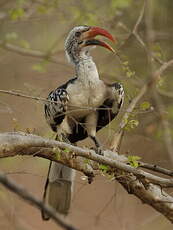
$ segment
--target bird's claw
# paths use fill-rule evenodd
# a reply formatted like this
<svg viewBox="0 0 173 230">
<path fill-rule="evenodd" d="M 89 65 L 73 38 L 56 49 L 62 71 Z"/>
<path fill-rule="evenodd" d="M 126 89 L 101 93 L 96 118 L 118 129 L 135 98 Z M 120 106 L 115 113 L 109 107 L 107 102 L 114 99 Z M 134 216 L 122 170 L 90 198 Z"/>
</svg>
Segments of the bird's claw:
<svg viewBox="0 0 173 230">
<path fill-rule="evenodd" d="M 102 148 L 100 147 L 99 146 L 96 150 L 96 153 L 99 155 L 104 156 L 104 152 Z"/>
<path fill-rule="evenodd" d="M 102 148 L 101 147 L 97 147 L 97 148 L 92 147 L 91 149 L 93 149 L 96 153 L 97 154 L 103 156 L 104 156 L 104 152 Z"/>
</svg>

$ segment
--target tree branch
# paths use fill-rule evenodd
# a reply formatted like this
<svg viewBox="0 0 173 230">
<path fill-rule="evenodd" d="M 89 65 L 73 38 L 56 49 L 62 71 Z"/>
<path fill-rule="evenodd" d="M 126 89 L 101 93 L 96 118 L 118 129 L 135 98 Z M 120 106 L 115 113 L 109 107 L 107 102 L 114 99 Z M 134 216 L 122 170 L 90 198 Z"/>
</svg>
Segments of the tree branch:
<svg viewBox="0 0 173 230">
<path fill-rule="evenodd" d="M 164 175 L 171 176 L 172 178 L 173 174 L 173 171 L 163 168 L 157 165 L 153 164 L 146 163 L 139 161 L 139 167 L 140 167 L 154 171 Z"/>
<path fill-rule="evenodd" d="M 157 82 L 159 78 L 163 73 L 166 69 L 173 65 L 173 59 L 172 59 L 167 62 L 163 63 L 160 68 L 155 71 L 151 76 L 151 79 L 142 87 L 140 91 L 134 99 L 133 97 L 133 99 L 126 110 L 126 111 L 123 116 L 119 125 L 119 129 L 118 130 L 115 134 L 113 140 L 112 138 L 111 147 L 112 150 L 116 150 L 119 143 L 121 139 L 123 134 L 123 130 L 125 127 L 127 123 L 128 119 L 130 115 L 133 111 L 135 108 L 137 104 L 146 93 L 148 90 L 152 89 L 152 86 Z M 117 140 L 118 138 L 118 142 Z"/>
<path fill-rule="evenodd" d="M 19 54 L 23 56 L 27 56 L 35 58 L 44 59 L 48 60 L 50 62 L 57 64 L 57 63 L 60 64 L 64 65 L 66 64 L 60 63 L 59 63 L 53 55 L 49 52 L 44 52 L 37 50 L 28 49 L 18 46 L 14 45 L 10 43 L 5 42 L 0 40 L 0 47 L 8 51 L 9 51 Z"/>
<path fill-rule="evenodd" d="M 22 93 L 16 92 L 9 90 L 4 90 L 0 89 L 0 93 L 7 94 L 11 95 L 25 98 L 30 99 L 32 99 L 38 101 L 42 101 L 43 103 L 48 102 L 53 103 L 57 103 L 50 100 L 47 100 L 47 99 L 34 96 L 27 95 Z"/>
<path fill-rule="evenodd" d="M 44 205 L 43 202 L 32 195 L 24 188 L 18 185 L 11 180 L 1 172 L 0 173 L 0 183 L 2 184 L 8 189 L 16 194 L 29 203 L 34 206 L 41 210 L 43 210 L 54 220 L 56 224 L 60 226 L 64 229 L 69 230 L 78 230 L 66 221 L 58 214 L 53 209 L 49 207 Z"/>
<path fill-rule="evenodd" d="M 173 179 L 169 179 L 157 176 L 139 169 L 131 167 L 128 163 L 128 159 L 124 156 L 119 155 L 108 150 L 104 151 L 104 157 L 97 154 L 92 150 L 82 148 L 74 146 L 69 144 L 48 139 L 40 137 L 35 135 L 18 132 L 13 132 L 11 133 L 4 133 L 0 134 L 0 158 L 13 156 L 20 155 L 30 155 L 42 157 L 51 160 L 58 162 L 82 172 L 90 177 L 94 177 L 94 171 L 99 169 L 99 164 L 103 164 L 109 167 L 108 173 L 114 174 L 116 180 L 123 185 L 123 186 L 128 192 L 132 193 L 144 202 L 148 204 L 161 213 L 166 216 L 166 218 L 173 222 L 173 198 L 161 189 L 164 187 L 173 187 Z M 89 161 L 85 162 L 87 158 Z"/>
<path fill-rule="evenodd" d="M 13 156 L 20 155 L 30 155 L 42 157 L 51 160 L 61 163 L 84 173 L 89 176 L 94 176 L 94 170 L 99 169 L 99 165 L 88 164 L 84 163 L 84 158 L 95 161 L 100 164 L 104 164 L 109 166 L 112 168 L 116 168 L 125 172 L 133 174 L 138 177 L 143 177 L 149 180 L 153 183 L 158 184 L 164 187 L 173 187 L 173 180 L 159 177 L 144 171 L 134 168 L 127 164 L 128 160 L 126 157 L 107 150 L 104 153 L 105 156 L 98 155 L 92 150 L 74 146 L 70 144 L 63 142 L 56 141 L 38 136 L 36 135 L 19 132 L 13 132 L 9 133 L 0 133 L 0 158 Z M 81 156 L 83 158 L 77 158 Z"/>
</svg>

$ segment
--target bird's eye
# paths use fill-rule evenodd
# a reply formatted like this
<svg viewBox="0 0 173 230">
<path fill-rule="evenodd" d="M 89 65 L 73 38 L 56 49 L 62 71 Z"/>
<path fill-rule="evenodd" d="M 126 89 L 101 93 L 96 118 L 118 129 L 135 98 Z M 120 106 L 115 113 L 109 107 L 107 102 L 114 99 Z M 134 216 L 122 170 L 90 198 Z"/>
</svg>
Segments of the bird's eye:
<svg viewBox="0 0 173 230">
<path fill-rule="evenodd" d="M 77 31 L 75 34 L 76 37 L 79 37 L 81 34 L 81 32 Z"/>
</svg>

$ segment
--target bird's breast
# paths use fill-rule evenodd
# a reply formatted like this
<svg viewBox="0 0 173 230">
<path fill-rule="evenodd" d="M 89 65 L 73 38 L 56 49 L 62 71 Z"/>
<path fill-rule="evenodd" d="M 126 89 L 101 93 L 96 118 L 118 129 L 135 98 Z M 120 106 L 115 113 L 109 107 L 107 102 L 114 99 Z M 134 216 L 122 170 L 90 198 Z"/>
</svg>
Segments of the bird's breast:
<svg viewBox="0 0 173 230">
<path fill-rule="evenodd" d="M 85 84 L 83 84 L 80 82 L 78 82 L 75 84 L 70 85 L 67 89 L 68 95 L 69 95 L 68 110 L 71 116 L 78 117 L 80 118 L 81 117 L 85 116 L 89 113 L 94 109 L 100 107 L 103 103 L 105 99 L 106 89 L 106 88 L 103 82 L 100 80 L 99 82 L 95 82 L 94 84 L 89 82 Z"/>
</svg>

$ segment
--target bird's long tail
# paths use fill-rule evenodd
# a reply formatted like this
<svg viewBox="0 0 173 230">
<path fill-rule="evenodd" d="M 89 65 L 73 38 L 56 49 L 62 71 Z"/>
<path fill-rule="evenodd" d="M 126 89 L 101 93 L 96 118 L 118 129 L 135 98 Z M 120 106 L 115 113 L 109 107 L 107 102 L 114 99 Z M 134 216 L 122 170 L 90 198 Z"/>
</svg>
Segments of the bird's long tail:
<svg viewBox="0 0 173 230">
<path fill-rule="evenodd" d="M 55 209 L 58 213 L 60 213 L 64 215 L 67 215 L 69 211 L 73 187 L 74 174 L 74 170 L 61 164 L 57 163 L 51 161 L 49 167 L 44 193 L 43 198 L 43 202 L 48 205 Z M 42 209 L 42 216 L 43 220 L 49 220 L 51 216 L 47 215 Z"/>
</svg>

